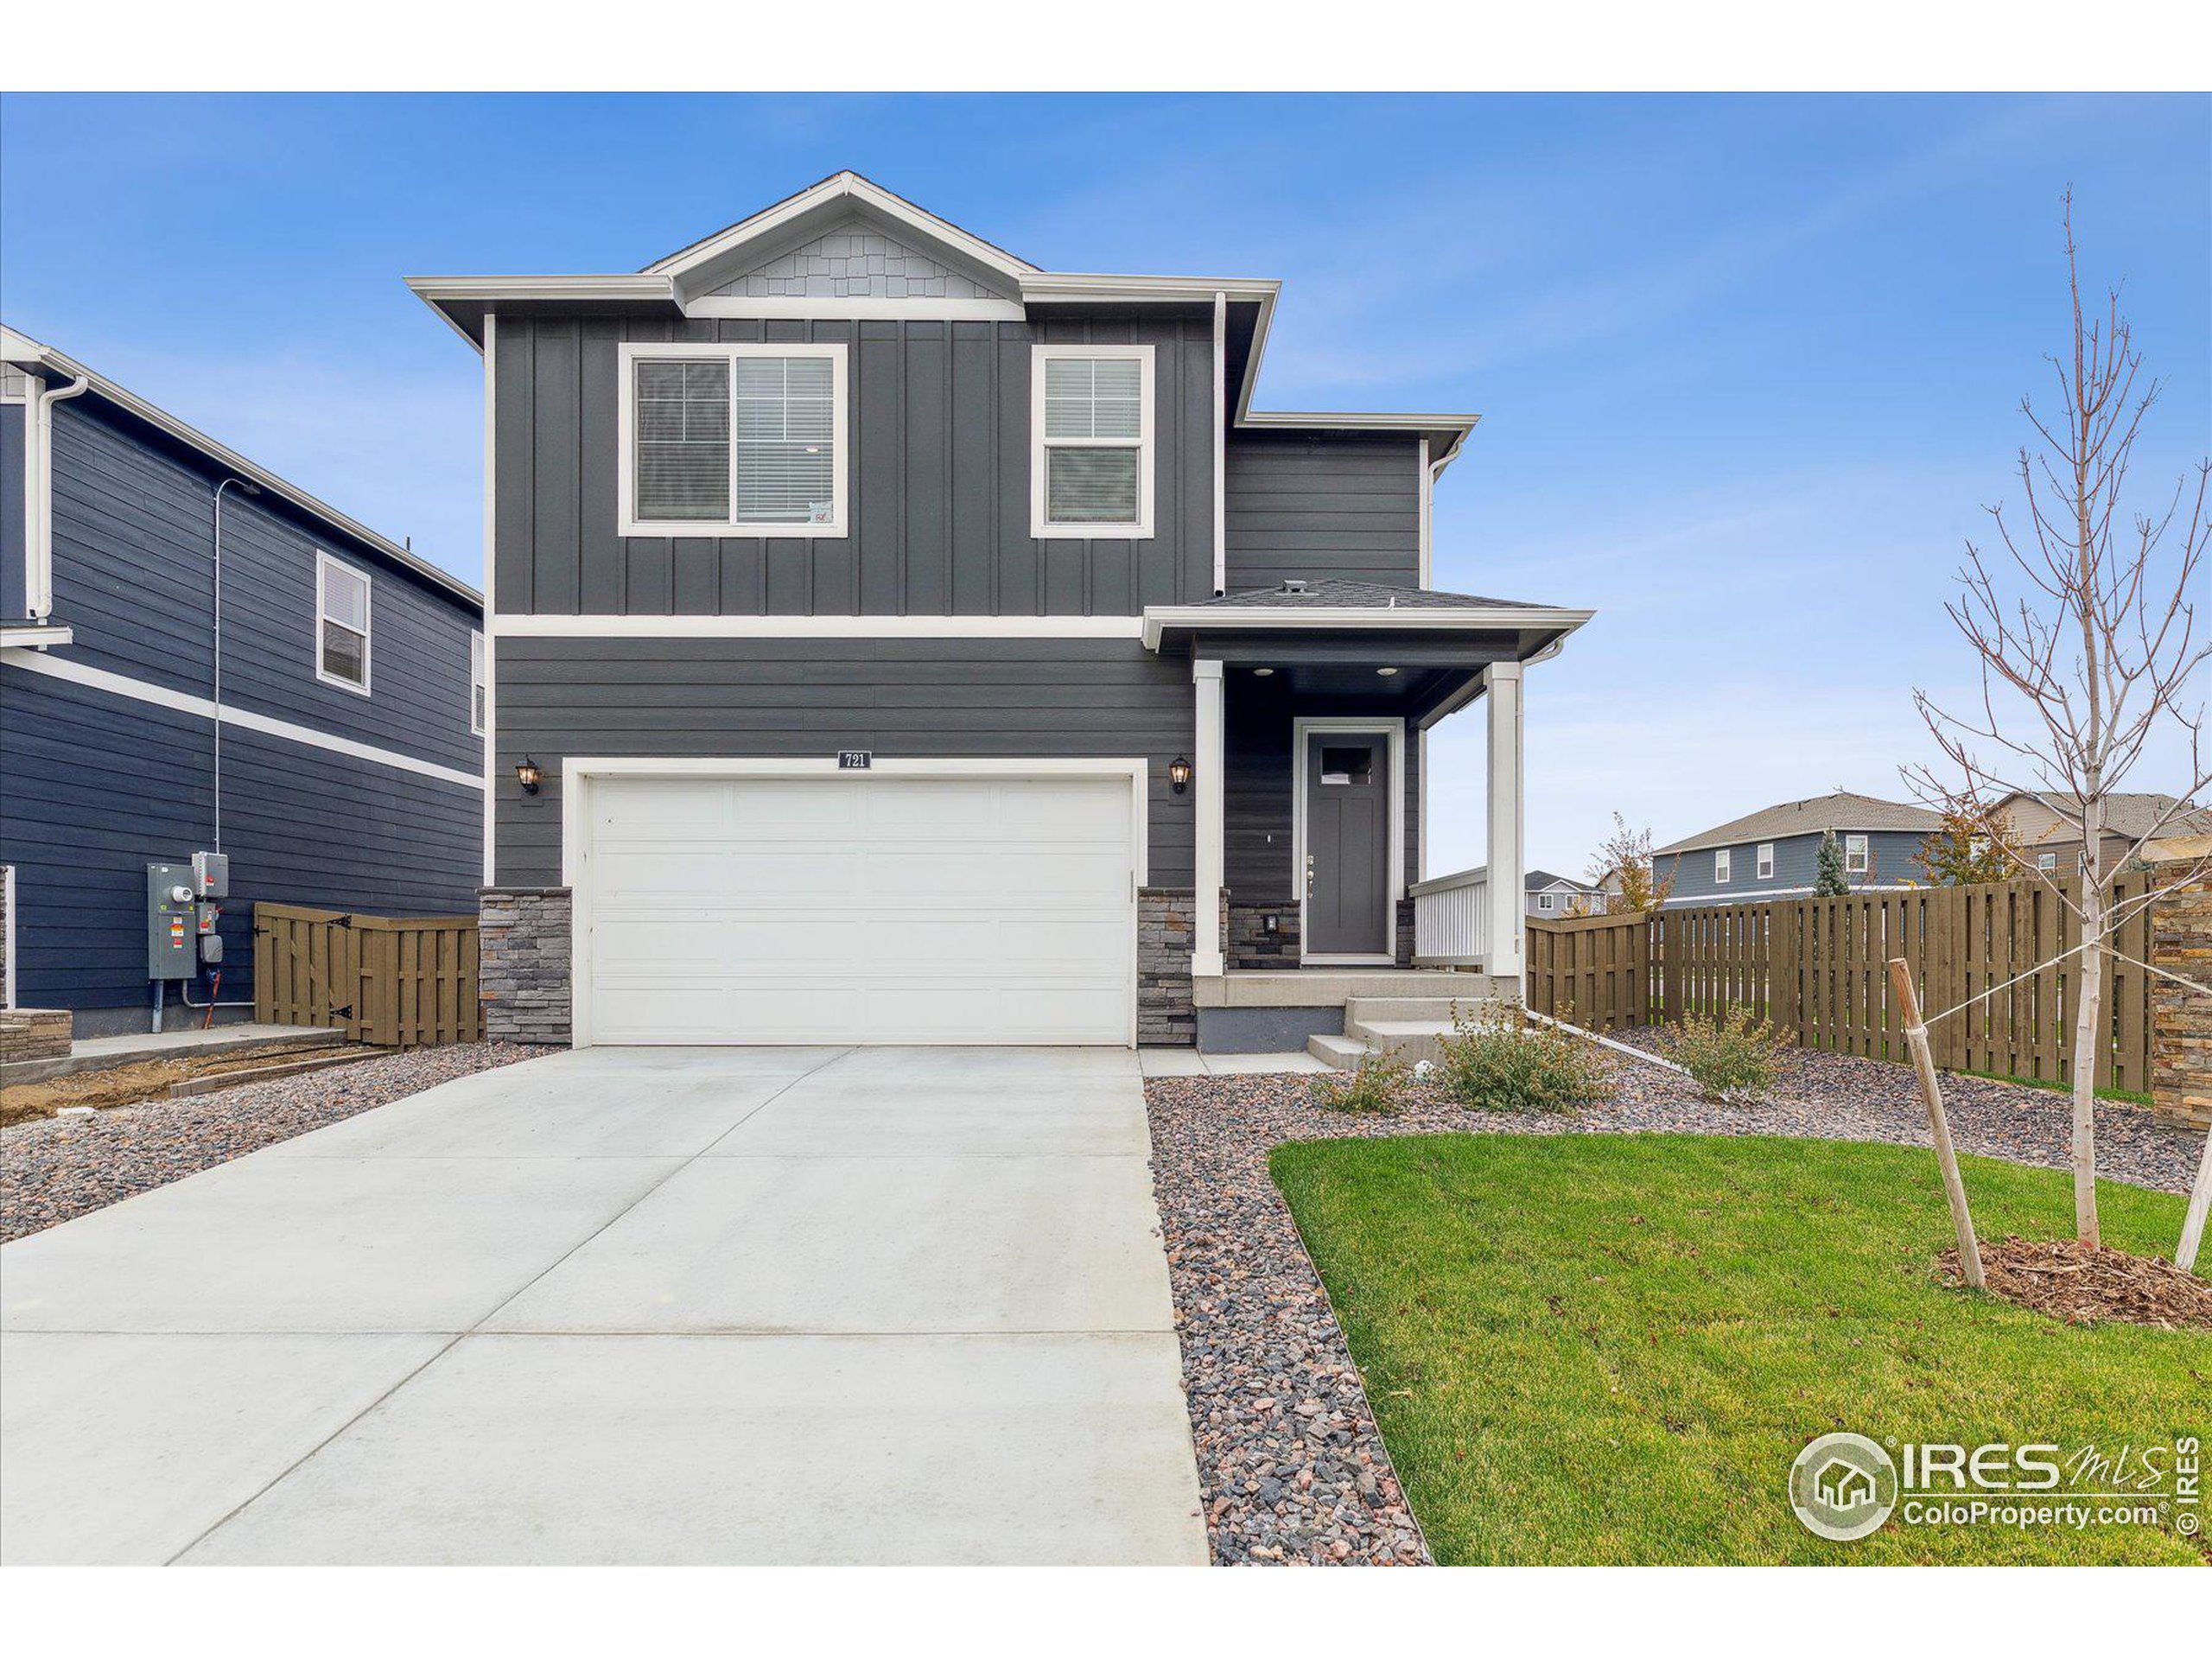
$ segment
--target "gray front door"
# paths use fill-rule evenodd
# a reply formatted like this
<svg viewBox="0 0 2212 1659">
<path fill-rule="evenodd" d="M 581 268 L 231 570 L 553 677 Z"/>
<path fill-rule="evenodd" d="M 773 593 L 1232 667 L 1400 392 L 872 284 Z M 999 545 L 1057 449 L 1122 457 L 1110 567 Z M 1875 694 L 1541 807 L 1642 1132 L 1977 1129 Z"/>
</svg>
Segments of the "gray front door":
<svg viewBox="0 0 2212 1659">
<path fill-rule="evenodd" d="M 1390 780 L 1387 734 L 1377 733 L 1308 733 L 1305 753 L 1306 840 L 1304 953 L 1308 956 L 1385 956 L 1391 952 L 1388 886 Z"/>
</svg>

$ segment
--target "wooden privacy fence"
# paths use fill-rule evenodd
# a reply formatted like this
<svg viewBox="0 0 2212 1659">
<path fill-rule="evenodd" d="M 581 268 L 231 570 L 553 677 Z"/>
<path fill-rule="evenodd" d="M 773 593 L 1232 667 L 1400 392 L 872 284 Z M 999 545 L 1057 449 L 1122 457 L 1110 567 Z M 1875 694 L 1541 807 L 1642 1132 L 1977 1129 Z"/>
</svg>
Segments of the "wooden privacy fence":
<svg viewBox="0 0 2212 1659">
<path fill-rule="evenodd" d="M 483 1022 L 478 995 L 479 943 L 476 917 L 391 918 L 262 903 L 255 905 L 255 1017 L 261 1022 L 340 1028 L 353 1040 L 372 1046 L 404 1048 L 480 1040 Z"/>
<path fill-rule="evenodd" d="M 1528 995 L 1532 1008 L 1598 1029 L 1677 1020 L 1741 1004 L 1805 1046 L 1901 1062 L 1908 1056 L 1885 967 L 1893 957 L 1909 963 L 1923 1007 L 1932 1018 L 1993 989 L 1995 995 L 1929 1026 L 1936 1063 L 1946 1069 L 2056 1083 L 2070 1081 L 2073 1025 L 2082 969 L 2078 917 L 2043 880 L 2014 882 L 1679 908 L 1628 917 L 1529 925 Z M 2141 1093 L 2150 1090 L 2151 976 L 2125 958 L 2150 959 L 2152 920 L 2141 906 L 2118 932 L 2105 959 L 2107 1035 L 2100 1048 L 2098 1086 Z M 2153 878 L 2139 872 L 2120 877 L 2113 889 L 2116 906 L 2140 898 Z M 2062 882 L 2068 899 L 2079 899 L 2079 880 Z M 1640 934 L 1643 972 L 1632 971 Z"/>
<path fill-rule="evenodd" d="M 1589 1029 L 1610 1031 L 1649 1024 L 1652 1007 L 1650 923 L 1646 914 L 1600 916 L 1528 924 L 1526 944 L 1526 995 L 1529 1007 Z"/>
</svg>

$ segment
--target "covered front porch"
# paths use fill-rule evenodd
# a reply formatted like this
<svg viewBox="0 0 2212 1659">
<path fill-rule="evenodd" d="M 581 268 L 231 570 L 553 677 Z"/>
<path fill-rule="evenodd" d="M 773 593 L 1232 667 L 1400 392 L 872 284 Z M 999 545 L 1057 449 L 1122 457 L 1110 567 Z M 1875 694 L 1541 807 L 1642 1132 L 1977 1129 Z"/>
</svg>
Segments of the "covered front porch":
<svg viewBox="0 0 2212 1659">
<path fill-rule="evenodd" d="M 1523 668 L 1554 653 L 1588 613 L 1350 582 L 1320 582 L 1226 596 L 1205 604 L 1147 613 L 1147 643 L 1163 654 L 1188 655 L 1196 703 L 1190 786 L 1195 802 L 1194 888 L 1198 912 L 1217 894 L 1216 925 L 1193 926 L 1190 969 L 1198 1046 L 1213 1052 L 1304 1047 L 1309 1037 L 1342 1035 L 1367 1004 L 1376 1014 L 1421 1019 L 1493 995 L 1519 996 L 1522 968 Z M 1482 868 L 1433 874 L 1427 868 L 1427 734 L 1444 720 L 1479 702 L 1485 718 L 1487 861 Z"/>
</svg>

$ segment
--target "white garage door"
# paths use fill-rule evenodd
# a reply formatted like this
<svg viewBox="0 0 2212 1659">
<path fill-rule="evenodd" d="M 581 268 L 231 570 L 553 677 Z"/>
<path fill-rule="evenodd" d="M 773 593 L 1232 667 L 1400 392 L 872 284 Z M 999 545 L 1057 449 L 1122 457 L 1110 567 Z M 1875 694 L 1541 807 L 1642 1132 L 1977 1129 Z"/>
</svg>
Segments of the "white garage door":
<svg viewBox="0 0 2212 1659">
<path fill-rule="evenodd" d="M 588 786 L 586 1032 L 597 1043 L 954 1043 L 1128 1044 L 1133 1031 L 1135 944 L 1131 781 L 1122 778 L 899 778 L 882 775 L 796 779 L 599 778 Z"/>
</svg>

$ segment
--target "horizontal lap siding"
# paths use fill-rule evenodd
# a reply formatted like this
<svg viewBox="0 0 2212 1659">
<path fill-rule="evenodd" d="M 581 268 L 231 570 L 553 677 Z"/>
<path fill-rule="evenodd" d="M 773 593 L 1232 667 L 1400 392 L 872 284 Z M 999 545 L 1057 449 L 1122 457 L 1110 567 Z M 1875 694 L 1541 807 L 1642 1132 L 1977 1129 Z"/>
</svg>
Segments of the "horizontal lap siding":
<svg viewBox="0 0 2212 1659">
<path fill-rule="evenodd" d="M 224 502 L 224 700 L 226 703 L 473 772 L 480 766 L 481 743 L 469 733 L 469 635 L 478 620 L 473 607 L 417 579 L 321 537 L 232 488 Z M 73 629 L 67 659 L 204 698 L 213 695 L 213 479 L 195 472 L 75 400 L 55 408 L 54 464 L 55 620 Z M 369 575 L 372 593 L 371 696 L 365 697 L 317 680 L 316 566 L 320 550 Z"/>
<path fill-rule="evenodd" d="M 1169 316 L 1135 320 L 1053 320 L 1046 323 L 835 319 L 794 321 L 502 318 L 495 351 L 497 593 L 506 611 L 568 614 L 1116 614 L 1210 595 L 1212 579 L 1211 321 Z M 618 535 L 620 348 L 624 340 L 841 343 L 848 346 L 848 537 L 623 537 Z M 1037 342 L 1152 343 L 1155 347 L 1155 516 L 1153 538 L 1039 541 L 1030 537 L 1030 349 Z"/>
<path fill-rule="evenodd" d="M 1655 873 L 1662 881 L 1673 875 L 1672 901 L 1678 903 L 1691 898 L 1716 903 L 1745 902 L 1774 895 L 1801 896 L 1815 882 L 1821 835 L 1810 834 L 1775 839 L 1775 874 L 1764 881 L 1757 878 L 1757 842 L 1737 844 L 1731 849 L 1731 881 L 1722 886 L 1713 877 L 1716 848 L 1655 857 Z M 1871 871 L 1848 877 L 1853 887 L 1894 886 L 1909 881 L 1925 885 L 1928 879 L 1913 857 L 1926 837 L 1918 831 L 1873 832 L 1870 836 Z"/>
<path fill-rule="evenodd" d="M 83 1009 L 143 1007 L 149 994 L 144 974 L 144 864 L 181 859 L 211 844 L 212 722 L 13 670 L 0 668 L 0 769 L 10 784 L 0 795 L 0 861 L 16 865 L 20 1001 Z M 251 995 L 251 905 L 262 899 L 385 913 L 464 914 L 474 911 L 481 806 L 477 791 L 229 727 L 224 739 L 225 850 L 232 860 L 232 896 L 225 904 L 225 999 Z"/>
<path fill-rule="evenodd" d="M 884 758 L 1142 758 L 1149 761 L 1150 880 L 1160 887 L 1192 881 L 1192 795 L 1173 796 L 1165 776 L 1168 762 L 1192 748 L 1193 701 L 1187 664 L 1157 658 L 1133 642 L 1060 640 L 560 640 L 510 638 L 500 642 L 498 681 L 498 881 L 505 886 L 551 886 L 560 882 L 561 761 L 565 757 L 831 758 L 841 748 L 866 748 Z M 539 796 L 522 797 L 511 784 L 512 766 L 526 753 L 540 764 L 547 779 Z"/>
<path fill-rule="evenodd" d="M 1228 589 L 1277 587 L 1284 579 L 1339 579 L 1416 587 L 1420 580 L 1420 449 L 1412 437 L 1344 437 L 1330 435 L 1238 434 L 1225 453 L 1225 526 Z"/>
<path fill-rule="evenodd" d="M 1293 696 L 1246 675 L 1231 675 L 1225 698 L 1224 880 L 1236 903 L 1281 903 L 1297 899 L 1297 874 L 1294 869 L 1293 722 L 1297 718 L 1403 717 L 1403 704 L 1376 700 Z M 1409 881 L 1419 868 L 1419 736 L 1409 728 L 1404 746 L 1406 783 L 1404 869 Z"/>
</svg>

